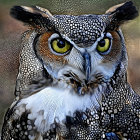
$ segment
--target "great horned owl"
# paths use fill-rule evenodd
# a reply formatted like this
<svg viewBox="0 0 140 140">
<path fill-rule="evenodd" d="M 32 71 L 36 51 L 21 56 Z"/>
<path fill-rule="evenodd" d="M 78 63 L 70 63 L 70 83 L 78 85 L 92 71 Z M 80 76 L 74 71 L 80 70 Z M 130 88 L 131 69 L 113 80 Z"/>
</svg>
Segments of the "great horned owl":
<svg viewBox="0 0 140 140">
<path fill-rule="evenodd" d="M 131 20 L 138 16 L 138 13 L 132 2 L 128 2 L 112 7 L 103 15 L 92 15 L 94 14 L 77 16 L 69 15 L 53 15 L 47 10 L 38 6 L 32 7 L 16 6 L 11 9 L 11 15 L 15 18 L 22 21 L 30 26 L 29 30 L 23 34 L 22 40 L 22 49 L 20 57 L 20 66 L 16 84 L 15 99 L 5 116 L 2 131 L 2 140 L 15 140 L 28 139 L 32 140 L 59 139 L 80 140 L 109 139 L 122 139 L 124 138 L 134 140 L 140 139 L 140 96 L 134 92 L 127 82 L 127 54 L 123 35 L 120 29 L 120 25 L 126 21 Z"/>
</svg>

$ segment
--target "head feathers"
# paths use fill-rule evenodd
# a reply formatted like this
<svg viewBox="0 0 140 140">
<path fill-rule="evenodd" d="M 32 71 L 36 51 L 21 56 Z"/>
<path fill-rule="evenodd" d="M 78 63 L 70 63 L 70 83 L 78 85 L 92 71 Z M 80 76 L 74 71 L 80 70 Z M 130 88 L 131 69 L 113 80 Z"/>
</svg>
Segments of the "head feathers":
<svg viewBox="0 0 140 140">
<path fill-rule="evenodd" d="M 138 11 L 137 11 L 135 6 L 134 6 L 132 1 L 130 1 L 128 2 L 114 6 L 110 8 L 110 9 L 106 11 L 106 15 L 108 15 L 110 20 L 109 19 L 108 25 L 108 29 L 114 30 L 114 29 L 118 28 L 121 24 L 125 22 L 125 21 L 132 20 L 138 16 Z"/>
</svg>

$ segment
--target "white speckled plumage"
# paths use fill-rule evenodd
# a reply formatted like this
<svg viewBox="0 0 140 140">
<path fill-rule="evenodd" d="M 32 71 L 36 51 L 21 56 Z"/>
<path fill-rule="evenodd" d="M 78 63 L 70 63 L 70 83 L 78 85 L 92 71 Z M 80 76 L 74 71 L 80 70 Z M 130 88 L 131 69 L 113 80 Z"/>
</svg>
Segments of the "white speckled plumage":
<svg viewBox="0 0 140 140">
<path fill-rule="evenodd" d="M 101 100 L 101 96 L 99 96 L 99 93 L 93 93 L 90 97 L 88 94 L 84 96 L 79 97 L 73 90 L 72 88 L 68 86 L 62 88 L 62 87 L 63 84 L 56 87 L 48 87 L 35 94 L 34 94 L 27 98 L 22 99 L 17 105 L 16 108 L 16 110 L 21 110 L 22 113 L 26 111 L 24 110 L 27 110 L 31 113 L 28 115 L 28 119 L 32 120 L 36 120 L 35 121 L 34 123 L 38 130 L 39 131 L 43 133 L 49 130 L 54 123 L 55 121 L 55 119 L 57 119 L 61 125 L 62 125 L 66 118 L 64 117 L 69 116 L 74 117 L 74 113 L 78 110 L 80 111 L 84 111 L 88 108 L 91 108 L 93 111 L 95 108 L 99 108 L 99 106 L 98 100 Z M 22 114 L 18 112 L 16 112 L 17 115 L 21 115 Z M 97 88 L 96 91 L 97 92 L 98 92 Z M 42 123 L 43 121 L 44 119 L 44 123 Z M 101 88 L 103 88 L 102 85 Z M 37 118 L 35 117 L 38 116 Z M 24 109 L 23 108 L 24 105 Z"/>
<path fill-rule="evenodd" d="M 127 82 L 127 67 L 128 61 L 124 38 L 119 26 L 128 20 L 131 20 L 137 17 L 138 13 L 132 2 L 127 2 L 111 8 L 103 15 L 82 15 L 78 16 L 66 15 L 53 15 L 47 10 L 38 6 L 34 7 L 16 6 L 11 9 L 11 15 L 17 19 L 29 24 L 32 28 L 23 34 L 22 45 L 23 46 L 20 57 L 20 65 L 16 83 L 15 100 L 6 113 L 2 130 L 2 140 L 20 140 L 24 139 L 28 140 L 43 140 L 47 139 L 52 140 L 61 139 L 78 140 L 121 139 L 125 138 L 130 139 L 140 139 L 140 125 L 139 118 L 140 96 L 134 92 Z"/>
</svg>

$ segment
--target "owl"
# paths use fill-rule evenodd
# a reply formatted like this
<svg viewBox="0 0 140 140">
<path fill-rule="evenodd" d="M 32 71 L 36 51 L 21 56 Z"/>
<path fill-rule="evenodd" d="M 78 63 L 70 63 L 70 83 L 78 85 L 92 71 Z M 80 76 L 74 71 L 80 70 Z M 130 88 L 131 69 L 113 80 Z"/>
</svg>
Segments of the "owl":
<svg viewBox="0 0 140 140">
<path fill-rule="evenodd" d="M 36 6 L 32 7 L 20 6 L 14 6 L 9 13 L 15 18 L 25 23 L 29 28 L 22 36 L 22 49 L 20 55 L 20 63 L 19 70 L 16 82 L 15 99 L 5 115 L 2 130 L 2 140 L 76 140 L 116 140 L 123 139 L 136 140 L 140 139 L 140 96 L 136 93 L 133 90 L 127 81 L 127 67 L 128 61 L 125 41 L 120 26 L 127 21 L 133 19 L 139 15 L 135 7 L 131 1 L 111 7 L 111 8 L 101 15 L 95 15 L 91 14 L 87 15 L 53 15 L 46 9 Z"/>
</svg>

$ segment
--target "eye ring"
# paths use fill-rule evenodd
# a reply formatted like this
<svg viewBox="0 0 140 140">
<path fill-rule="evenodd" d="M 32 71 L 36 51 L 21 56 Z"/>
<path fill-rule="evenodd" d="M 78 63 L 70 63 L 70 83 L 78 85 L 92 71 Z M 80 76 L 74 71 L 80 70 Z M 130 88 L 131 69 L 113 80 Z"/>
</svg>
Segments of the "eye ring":
<svg viewBox="0 0 140 140">
<path fill-rule="evenodd" d="M 111 50 L 112 43 L 112 39 L 108 37 L 105 37 L 99 41 L 96 48 L 97 52 L 103 55 L 107 55 Z"/>
<path fill-rule="evenodd" d="M 60 37 L 59 37 L 52 39 L 50 43 L 50 45 L 51 51 L 57 55 L 65 55 L 69 53 L 72 48 L 72 45 L 66 40 Z"/>
</svg>

